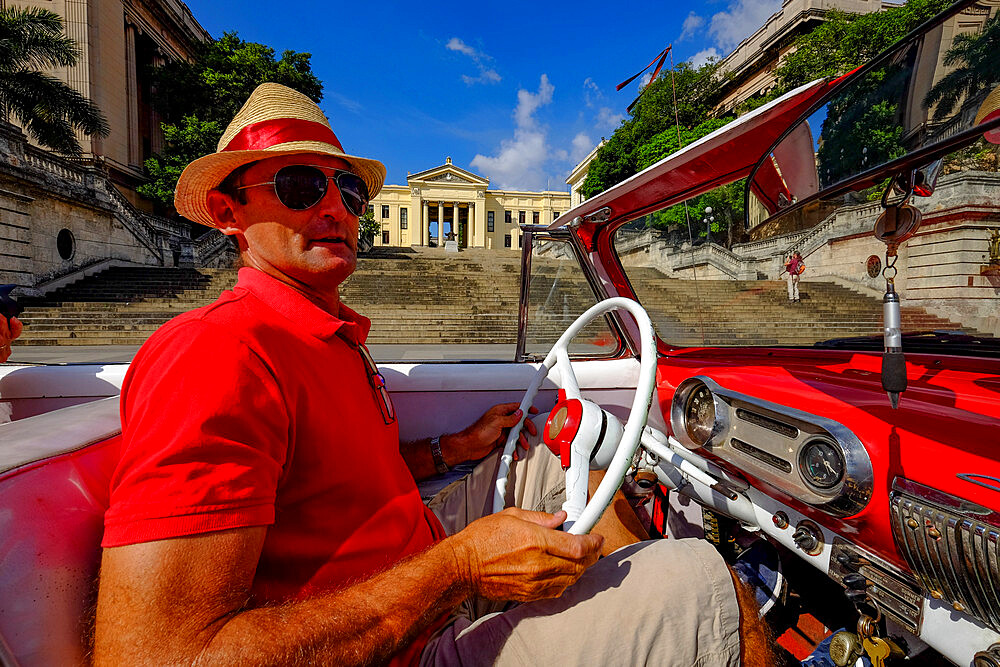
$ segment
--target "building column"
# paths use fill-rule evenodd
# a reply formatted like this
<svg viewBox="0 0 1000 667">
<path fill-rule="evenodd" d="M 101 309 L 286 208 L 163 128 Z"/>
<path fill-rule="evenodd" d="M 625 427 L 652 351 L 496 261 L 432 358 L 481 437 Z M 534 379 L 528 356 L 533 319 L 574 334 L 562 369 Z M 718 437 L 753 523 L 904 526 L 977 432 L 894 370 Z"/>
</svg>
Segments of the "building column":
<svg viewBox="0 0 1000 667">
<path fill-rule="evenodd" d="M 477 206 L 475 210 L 476 214 L 476 230 L 477 234 L 475 238 L 475 243 L 476 247 L 487 248 L 486 223 L 486 219 L 487 215 L 486 211 L 485 198 L 482 206 Z"/>
<path fill-rule="evenodd" d="M 419 222 L 420 238 L 420 244 L 424 246 L 429 246 L 429 213 L 427 201 L 422 201 L 421 206 L 419 210 L 422 211 L 421 217 Z"/>
<path fill-rule="evenodd" d="M 475 206 L 475 202 L 470 202 L 468 205 L 466 241 L 466 246 L 470 248 L 475 246 L 474 240 L 475 238 L 475 217 L 474 219 Z"/>
<path fill-rule="evenodd" d="M 437 234 L 437 248 L 443 248 L 443 203 L 440 201 L 438 201 L 437 208 L 438 227 Z"/>
<path fill-rule="evenodd" d="M 456 243 L 458 242 L 459 212 L 459 206 L 457 201 L 455 201 L 452 206 L 453 210 L 452 232 L 454 236 Z"/>
<path fill-rule="evenodd" d="M 139 136 L 138 97 L 136 37 L 137 27 L 126 22 L 125 30 L 126 91 L 128 146 L 128 161 L 131 166 L 141 166 L 141 140 Z"/>
</svg>

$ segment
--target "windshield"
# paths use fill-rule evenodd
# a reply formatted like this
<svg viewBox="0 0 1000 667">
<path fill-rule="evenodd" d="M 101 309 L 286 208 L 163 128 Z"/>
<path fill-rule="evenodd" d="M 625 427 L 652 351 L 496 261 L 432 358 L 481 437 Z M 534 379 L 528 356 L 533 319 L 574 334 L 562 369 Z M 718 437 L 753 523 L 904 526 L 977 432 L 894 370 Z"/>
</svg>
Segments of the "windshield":
<svg viewBox="0 0 1000 667">
<path fill-rule="evenodd" d="M 739 182 L 629 222 L 615 233 L 615 246 L 634 291 L 651 316 L 661 340 L 672 346 L 818 346 L 865 350 L 882 348 L 882 298 L 885 292 L 886 247 L 872 233 L 881 212 L 884 185 L 814 203 L 768 220 L 748 234 L 742 231 L 745 217 L 752 221 L 761 211 L 743 211 L 732 195 Z M 999 352 L 994 339 L 1000 332 L 1000 146 L 981 140 L 944 158 L 933 195 L 909 200 L 922 216 L 915 234 L 897 247 L 895 287 L 901 298 L 904 350 L 993 356 Z M 890 195 L 889 202 L 900 201 L 900 195 Z"/>
</svg>

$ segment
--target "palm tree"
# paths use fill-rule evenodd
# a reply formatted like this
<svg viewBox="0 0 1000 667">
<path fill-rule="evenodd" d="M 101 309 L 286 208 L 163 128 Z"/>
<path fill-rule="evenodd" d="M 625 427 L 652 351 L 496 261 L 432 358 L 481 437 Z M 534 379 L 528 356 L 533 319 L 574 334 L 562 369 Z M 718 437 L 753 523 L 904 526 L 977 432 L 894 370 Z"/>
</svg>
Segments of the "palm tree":
<svg viewBox="0 0 1000 667">
<path fill-rule="evenodd" d="M 101 111 L 91 100 L 65 83 L 39 70 L 76 65 L 79 55 L 76 43 L 63 33 L 63 22 L 60 16 L 48 10 L 35 8 L 24 9 L 0 7 L 0 118 L 7 120 L 15 118 L 31 137 L 42 145 L 64 154 L 79 155 L 82 149 L 76 139 L 75 129 L 87 135 L 107 136 L 109 127 Z"/>
<path fill-rule="evenodd" d="M 1000 13 L 993 15 L 985 24 L 981 33 L 969 33 L 956 36 L 943 61 L 946 66 L 958 66 L 954 70 L 943 77 L 932 87 L 925 97 L 924 104 L 927 109 L 936 102 L 938 106 L 934 112 L 934 119 L 940 119 L 950 114 L 955 107 L 966 100 L 974 100 L 984 92 L 990 92 L 1000 81 L 1000 60 L 996 57 L 1000 49 Z"/>
</svg>

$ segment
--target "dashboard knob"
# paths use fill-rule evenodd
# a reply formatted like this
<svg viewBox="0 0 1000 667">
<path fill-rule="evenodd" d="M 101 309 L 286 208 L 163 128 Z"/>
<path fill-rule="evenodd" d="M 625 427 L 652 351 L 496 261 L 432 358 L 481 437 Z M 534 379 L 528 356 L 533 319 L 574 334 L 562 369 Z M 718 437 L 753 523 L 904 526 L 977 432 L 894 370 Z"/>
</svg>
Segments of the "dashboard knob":
<svg viewBox="0 0 1000 667">
<path fill-rule="evenodd" d="M 847 575 L 843 578 L 843 582 L 846 587 L 857 590 L 864 590 L 867 585 L 867 580 L 865 576 L 859 573 L 852 573 Z"/>
<path fill-rule="evenodd" d="M 821 549 L 821 540 L 815 529 L 808 525 L 804 524 L 799 524 L 792 535 L 792 539 L 796 547 L 807 553 L 814 555 L 818 553 Z"/>
<path fill-rule="evenodd" d="M 836 555 L 836 561 L 840 564 L 845 567 L 854 567 L 858 564 L 857 560 L 847 553 L 842 552 Z"/>
</svg>

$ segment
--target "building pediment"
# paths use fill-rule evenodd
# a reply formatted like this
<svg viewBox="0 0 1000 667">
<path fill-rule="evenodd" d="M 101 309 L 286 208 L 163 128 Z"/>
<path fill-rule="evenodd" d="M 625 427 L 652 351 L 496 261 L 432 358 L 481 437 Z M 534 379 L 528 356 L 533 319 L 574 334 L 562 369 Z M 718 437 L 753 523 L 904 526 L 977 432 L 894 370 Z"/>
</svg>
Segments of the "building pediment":
<svg viewBox="0 0 1000 667">
<path fill-rule="evenodd" d="M 445 164 L 413 174 L 408 175 L 407 182 L 419 181 L 425 183 L 437 183 L 459 185 L 488 186 L 489 179 L 457 167 L 451 163 L 450 157 Z"/>
</svg>

